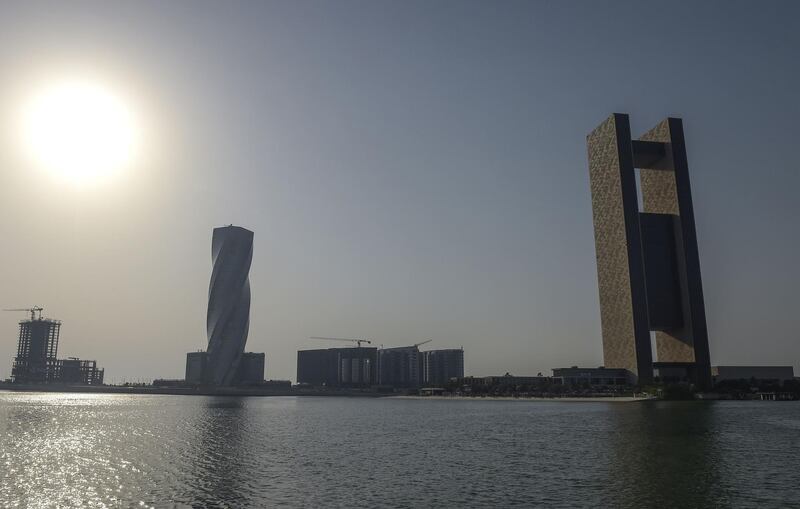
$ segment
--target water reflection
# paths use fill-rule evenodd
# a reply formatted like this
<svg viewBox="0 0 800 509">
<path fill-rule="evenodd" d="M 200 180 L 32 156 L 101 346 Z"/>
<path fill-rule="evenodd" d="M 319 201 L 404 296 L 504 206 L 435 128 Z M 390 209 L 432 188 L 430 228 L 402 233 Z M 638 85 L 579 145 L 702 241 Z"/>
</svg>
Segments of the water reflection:
<svg viewBox="0 0 800 509">
<path fill-rule="evenodd" d="M 225 397 L 210 397 L 197 407 L 198 411 L 191 418 L 195 420 L 194 425 L 199 429 L 195 446 L 192 450 L 193 477 L 188 482 L 190 490 L 188 497 L 193 505 L 210 506 L 222 505 L 235 507 L 246 505 L 248 486 L 247 465 L 252 464 L 252 458 L 248 458 L 248 430 L 251 424 L 251 416 L 245 398 Z"/>
<path fill-rule="evenodd" d="M 716 430 L 719 429 L 717 411 L 713 403 L 692 402 L 668 403 L 657 402 L 631 405 L 623 411 L 610 413 L 612 422 L 609 481 L 616 489 L 609 490 L 610 506 L 619 507 L 711 507 L 729 505 L 718 488 L 720 476 L 718 466 L 720 451 Z"/>
<path fill-rule="evenodd" d="M 0 394 L 0 507 L 290 507 L 624 507 L 792 507 L 800 498 L 797 477 L 799 405 L 740 402 L 678 402 L 643 404 L 342 399 L 334 398 L 215 398 L 188 396 L 106 396 L 95 398 Z"/>
</svg>

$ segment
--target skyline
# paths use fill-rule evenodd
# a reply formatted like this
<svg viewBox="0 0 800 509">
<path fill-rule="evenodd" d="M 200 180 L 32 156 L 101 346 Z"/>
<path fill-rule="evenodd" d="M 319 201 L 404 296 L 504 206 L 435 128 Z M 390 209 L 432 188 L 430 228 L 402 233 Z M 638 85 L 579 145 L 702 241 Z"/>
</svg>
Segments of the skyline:
<svg viewBox="0 0 800 509">
<path fill-rule="evenodd" d="M 235 13 L 208 2 L 192 10 L 185 4 L 96 5 L 78 2 L 71 14 L 48 16 L 46 3 L 2 6 L 0 62 L 11 77 L 0 85 L 0 213 L 0 234 L 8 247 L 0 255 L 0 308 L 42 305 L 47 316 L 62 320 L 63 355 L 82 354 L 105 366 L 108 381 L 181 377 L 186 353 L 204 347 L 208 276 L 208 234 L 214 226 L 233 223 L 256 232 L 252 270 L 251 351 L 266 352 L 267 378 L 294 379 L 296 350 L 325 346 L 305 339 L 313 335 L 375 338 L 376 345 L 399 346 L 433 338 L 432 349 L 465 347 L 465 373 L 475 375 L 530 374 L 568 365 L 602 366 L 598 293 L 585 136 L 612 112 L 630 113 L 635 136 L 667 115 L 685 119 L 712 364 L 800 364 L 800 347 L 792 313 L 798 304 L 800 242 L 795 234 L 800 180 L 792 154 L 800 71 L 793 63 L 800 37 L 794 27 L 800 8 L 787 2 L 756 10 L 740 3 L 668 6 L 630 3 L 607 18 L 603 7 L 584 2 L 579 15 L 560 5 L 458 3 L 385 5 L 343 1 L 337 10 L 318 2 L 253 4 Z M 138 166 L 96 186 L 74 189 L 23 162 L 14 143 L 14 103 L 41 77 L 67 73 L 85 68 L 131 99 L 147 132 Z M 13 358 L 19 315 L 0 312 L 0 359 Z M 722 5 L 728 19 L 725 27 L 712 25 Z M 0 379 L 10 375 L 10 362 L 2 362 Z M 101 18 L 103 29 L 84 30 Z M 711 41 L 698 52 L 697 41 Z"/>
</svg>

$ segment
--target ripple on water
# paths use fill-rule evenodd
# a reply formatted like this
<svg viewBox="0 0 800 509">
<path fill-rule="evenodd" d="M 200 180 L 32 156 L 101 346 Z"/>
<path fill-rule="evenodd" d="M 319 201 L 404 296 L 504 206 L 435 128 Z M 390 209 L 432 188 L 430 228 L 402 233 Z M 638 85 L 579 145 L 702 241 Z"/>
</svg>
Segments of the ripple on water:
<svg viewBox="0 0 800 509">
<path fill-rule="evenodd" d="M 481 507 L 643 507 L 658 501 L 662 507 L 789 506 L 800 498 L 796 475 L 799 450 L 800 405 L 795 403 L 745 404 L 730 402 L 704 403 L 640 403 L 634 404 L 343 399 L 337 398 L 254 398 L 0 393 L 0 506 L 34 507 Z"/>
</svg>

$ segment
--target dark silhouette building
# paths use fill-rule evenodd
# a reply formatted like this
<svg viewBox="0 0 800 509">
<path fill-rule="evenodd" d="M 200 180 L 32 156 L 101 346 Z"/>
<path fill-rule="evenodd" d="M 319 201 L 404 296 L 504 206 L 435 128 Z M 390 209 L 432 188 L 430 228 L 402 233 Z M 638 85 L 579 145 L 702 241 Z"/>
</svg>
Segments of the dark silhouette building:
<svg viewBox="0 0 800 509">
<path fill-rule="evenodd" d="M 708 388 L 711 383 L 709 350 L 694 217 L 682 123 L 680 119 L 668 118 L 636 140 L 632 140 L 628 116 L 614 113 L 587 136 L 603 339 L 604 363 L 606 368 L 626 368 L 640 384 L 653 380 L 654 369 L 674 373 L 677 369 L 701 388 Z M 656 355 L 655 364 L 651 344 L 651 332 L 655 333 Z"/>
<path fill-rule="evenodd" d="M 711 371 L 715 383 L 724 381 L 739 380 L 769 382 L 781 383 L 795 380 L 793 366 L 714 366 Z"/>
<path fill-rule="evenodd" d="M 212 239 L 212 260 L 213 266 L 209 289 L 207 316 L 208 356 L 206 369 L 209 381 L 215 385 L 231 385 L 235 383 L 249 331 L 250 295 L 249 273 L 253 251 L 253 231 L 231 225 L 214 229 Z"/>
<path fill-rule="evenodd" d="M 31 312 L 31 319 L 19 321 L 19 334 L 17 355 L 14 360 L 12 368 L 12 382 L 17 383 L 59 383 L 75 385 L 103 385 L 104 370 L 97 367 L 96 361 L 76 358 L 58 359 L 57 354 L 61 325 L 61 321 L 41 317 L 41 306 L 25 310 Z"/>
<path fill-rule="evenodd" d="M 338 386 L 338 368 L 337 357 L 333 349 L 314 349 L 312 350 L 301 350 L 297 352 L 297 383 L 318 386 Z"/>
<path fill-rule="evenodd" d="M 339 348 L 304 350 L 298 351 L 297 366 L 297 383 L 317 386 L 340 387 L 361 387 L 370 386 L 376 383 L 376 367 L 377 349 L 373 347 L 350 347 L 346 348 Z"/>
<path fill-rule="evenodd" d="M 251 384 L 264 382 L 265 378 L 265 353 L 244 352 L 239 365 L 236 380 L 238 384 Z"/>
<path fill-rule="evenodd" d="M 593 368 L 582 368 L 575 366 L 567 368 L 553 368 L 553 379 L 559 380 L 562 385 L 610 386 L 625 386 L 629 384 L 631 376 L 629 370 L 622 368 L 607 368 L 603 367 Z"/>
<path fill-rule="evenodd" d="M 264 382 L 265 354 L 244 352 L 249 331 L 250 297 L 249 271 L 252 263 L 254 232 L 241 227 L 230 225 L 214 229 L 212 237 L 212 273 L 209 286 L 207 316 L 207 332 L 208 346 L 206 352 L 191 352 L 187 354 L 185 379 L 186 383 L 222 386 L 257 383 Z"/>
<path fill-rule="evenodd" d="M 32 316 L 30 320 L 23 320 L 19 322 L 18 350 L 12 366 L 12 380 L 17 383 L 43 383 L 55 381 L 57 373 L 57 353 L 61 321 L 39 317 L 35 318 L 31 312 Z"/>
<path fill-rule="evenodd" d="M 403 388 L 411 388 L 418 387 L 423 383 L 422 366 L 422 357 L 416 344 L 411 346 L 390 348 L 382 349 L 378 351 L 378 383 L 382 385 Z"/>
<path fill-rule="evenodd" d="M 76 385 L 102 385 L 104 377 L 104 369 L 98 368 L 95 360 L 84 360 L 72 357 L 67 359 L 58 360 L 56 366 L 56 374 L 55 381 L 65 384 Z"/>
<path fill-rule="evenodd" d="M 423 385 L 432 386 L 441 386 L 447 384 L 452 378 L 464 378 L 464 354 L 463 349 L 443 349 L 426 351 L 420 353 L 422 361 L 422 381 Z"/>
<path fill-rule="evenodd" d="M 264 383 L 265 377 L 265 353 L 243 352 L 238 363 L 234 376 L 231 379 L 231 385 L 243 385 Z M 209 368 L 209 356 L 207 352 L 200 351 L 196 352 L 191 352 L 187 354 L 185 383 L 200 385 L 216 385 L 212 372 Z"/>
<path fill-rule="evenodd" d="M 208 382 L 205 378 L 205 374 L 207 371 L 207 354 L 203 351 L 193 352 L 187 353 L 185 377 L 186 383 L 193 384 L 204 384 Z"/>
</svg>

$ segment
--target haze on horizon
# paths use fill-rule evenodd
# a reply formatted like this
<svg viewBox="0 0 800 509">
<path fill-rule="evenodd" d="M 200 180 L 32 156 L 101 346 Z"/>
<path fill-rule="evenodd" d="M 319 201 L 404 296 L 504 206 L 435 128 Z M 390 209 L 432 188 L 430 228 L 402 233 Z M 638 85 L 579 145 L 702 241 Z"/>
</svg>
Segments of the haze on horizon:
<svg viewBox="0 0 800 509">
<path fill-rule="evenodd" d="M 603 364 L 585 135 L 612 112 L 630 113 L 635 136 L 668 115 L 684 119 L 713 364 L 800 364 L 798 333 L 800 178 L 796 155 L 800 81 L 800 4 L 792 2 L 666 2 L 288 1 L 276 2 L 4 2 L 0 7 L 0 234 L 0 308 L 44 306 L 46 315 L 63 321 L 59 355 L 99 360 L 109 382 L 183 377 L 185 353 L 204 347 L 212 228 L 232 223 L 255 231 L 249 351 L 267 352 L 267 378 L 294 380 L 297 349 L 335 346 L 306 339 L 314 335 L 372 338 L 376 345 L 397 346 L 433 339 L 430 348 L 465 347 L 466 374 L 536 374 L 557 366 Z M 74 77 L 95 79 L 116 92 L 135 113 L 142 135 L 134 164 L 110 178 L 73 187 L 24 158 L 19 145 L 19 108 L 39 86 Z M 21 312 L 0 312 L 0 379 L 10 376 Z"/>
</svg>

